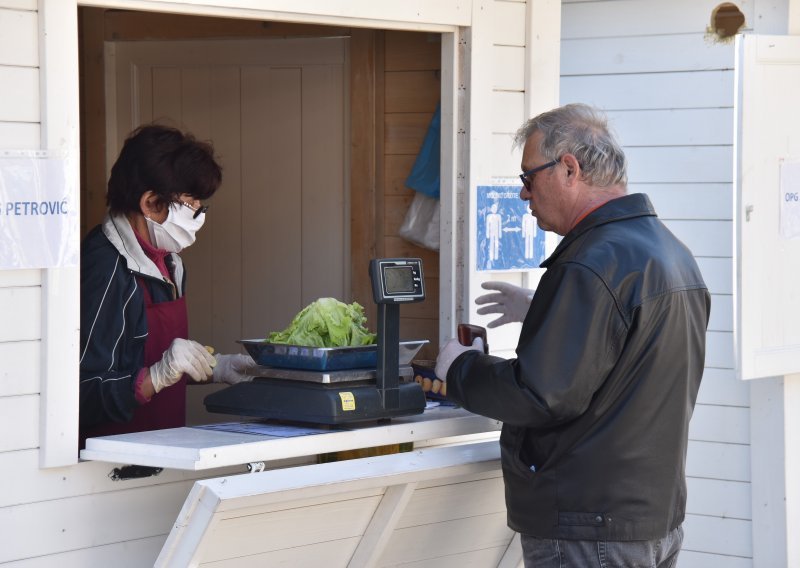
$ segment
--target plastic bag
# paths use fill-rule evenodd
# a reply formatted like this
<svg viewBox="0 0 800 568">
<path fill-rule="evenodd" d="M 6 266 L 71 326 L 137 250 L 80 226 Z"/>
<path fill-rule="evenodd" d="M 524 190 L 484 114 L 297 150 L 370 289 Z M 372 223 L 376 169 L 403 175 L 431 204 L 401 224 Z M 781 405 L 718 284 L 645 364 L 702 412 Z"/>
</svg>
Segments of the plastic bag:
<svg viewBox="0 0 800 568">
<path fill-rule="evenodd" d="M 405 183 L 407 187 L 436 199 L 440 198 L 440 166 L 441 110 L 439 104 L 436 109 L 429 124 L 426 134 L 410 173 Z"/>
<path fill-rule="evenodd" d="M 417 191 L 407 212 L 404 220 L 399 230 L 399 236 L 419 246 L 429 249 L 438 251 L 440 242 L 439 236 L 440 226 L 440 201 Z"/>
<path fill-rule="evenodd" d="M 399 231 L 401 237 L 419 246 L 433 250 L 439 250 L 440 211 L 439 195 L 440 190 L 440 107 L 438 104 L 430 123 L 424 140 L 411 171 L 405 183 L 407 187 L 415 190 L 415 196 L 410 205 Z"/>
</svg>

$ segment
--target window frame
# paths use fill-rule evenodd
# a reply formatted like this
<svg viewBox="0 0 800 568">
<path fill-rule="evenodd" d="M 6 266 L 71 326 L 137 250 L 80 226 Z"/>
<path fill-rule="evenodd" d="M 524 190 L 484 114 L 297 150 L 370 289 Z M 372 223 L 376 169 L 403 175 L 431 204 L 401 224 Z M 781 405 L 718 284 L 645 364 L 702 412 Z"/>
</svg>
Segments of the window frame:
<svg viewBox="0 0 800 568">
<path fill-rule="evenodd" d="M 471 25 L 473 2 L 461 0 L 428 0 L 421 11 L 418 4 L 409 5 L 388 0 L 356 0 L 352 12 L 364 16 L 356 18 L 340 16 L 323 0 L 228 0 L 224 6 L 187 3 L 179 10 L 183 14 L 293 22 L 442 33 L 442 163 L 443 187 L 456 187 L 456 128 L 458 102 L 459 51 L 458 35 Z M 68 466 L 78 463 L 79 379 L 79 322 L 80 272 L 78 267 L 59 267 L 42 270 L 42 333 L 39 436 L 39 461 L 42 468 Z M 80 147 L 78 6 L 175 12 L 175 3 L 158 0 L 38 0 L 39 42 L 41 125 L 41 148 L 66 156 L 68 177 L 77 181 L 73 186 L 79 195 Z M 443 272 L 440 303 L 440 335 L 450 333 L 455 309 L 455 250 L 449 224 L 443 223 L 441 247 Z M 454 197 L 443 191 L 442 216 L 454 221 Z"/>
</svg>

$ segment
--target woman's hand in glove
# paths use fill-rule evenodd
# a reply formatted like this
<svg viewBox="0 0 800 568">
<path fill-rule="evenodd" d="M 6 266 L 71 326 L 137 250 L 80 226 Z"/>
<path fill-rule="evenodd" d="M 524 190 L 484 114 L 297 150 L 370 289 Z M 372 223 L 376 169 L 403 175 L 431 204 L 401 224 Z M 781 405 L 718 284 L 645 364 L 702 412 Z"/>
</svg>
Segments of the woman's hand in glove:
<svg viewBox="0 0 800 568">
<path fill-rule="evenodd" d="M 491 281 L 482 283 L 483 289 L 493 290 L 497 292 L 482 295 L 475 299 L 475 304 L 489 304 L 478 309 L 477 313 L 483 315 L 497 313 L 502 315 L 488 324 L 487 328 L 494 328 L 512 322 L 522 322 L 525 318 L 533 296 L 533 291 L 504 282 Z"/>
<path fill-rule="evenodd" d="M 221 383 L 234 384 L 245 381 L 251 381 L 254 377 L 248 374 L 256 365 L 254 361 L 249 355 L 237 354 L 222 354 L 216 355 L 217 363 L 213 370 L 212 382 L 217 383 Z"/>
<path fill-rule="evenodd" d="M 447 341 L 438 354 L 435 367 L 435 371 L 436 377 L 443 381 L 447 381 L 447 374 L 451 365 L 458 356 L 467 351 L 476 350 L 482 354 L 484 351 L 484 345 L 483 341 L 480 337 L 476 337 L 471 346 L 466 346 L 462 345 L 455 339 L 451 339 Z"/>
<path fill-rule="evenodd" d="M 150 378 L 156 393 L 167 387 L 172 385 L 179 381 L 183 374 L 187 374 L 198 382 L 207 381 L 212 375 L 213 368 L 216 363 L 215 358 L 200 343 L 190 340 L 175 338 L 160 360 L 150 367 Z"/>
</svg>

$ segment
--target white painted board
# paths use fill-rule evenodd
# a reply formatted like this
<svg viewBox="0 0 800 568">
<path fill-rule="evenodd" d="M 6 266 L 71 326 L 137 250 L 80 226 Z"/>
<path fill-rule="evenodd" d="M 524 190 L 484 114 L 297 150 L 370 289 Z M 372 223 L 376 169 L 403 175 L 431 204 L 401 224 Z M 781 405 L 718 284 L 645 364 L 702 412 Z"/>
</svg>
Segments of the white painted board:
<svg viewBox="0 0 800 568">
<path fill-rule="evenodd" d="M 289 565 L 296 566 L 343 565 L 350 560 L 352 565 L 399 564 L 411 561 L 431 561 L 438 555 L 457 554 L 480 549 L 495 551 L 494 566 L 512 541 L 513 534 L 506 526 L 502 491 L 492 491 L 493 499 L 472 501 L 465 497 L 475 481 L 490 480 L 489 486 L 500 486 L 499 446 L 494 442 L 482 442 L 442 448 L 429 448 L 408 453 L 284 469 L 248 475 L 229 476 L 197 482 L 188 496 L 155 566 L 197 566 L 208 561 L 238 566 L 248 559 L 259 565 Z M 458 503 L 473 505 L 463 510 L 447 506 L 445 519 L 424 518 L 426 510 L 437 510 L 437 498 L 422 512 L 414 495 L 418 490 L 437 494 L 444 500 L 457 487 L 463 488 Z M 448 533 L 453 537 L 445 548 L 442 537 Z M 326 542 L 331 548 L 319 549 Z"/>
<path fill-rule="evenodd" d="M 39 61 L 38 46 L 38 25 L 37 14 L 33 12 L 0 9 L 0 65 L 21 66 L 28 66 L 33 67 L 37 66 Z"/>
<path fill-rule="evenodd" d="M 735 112 L 737 123 L 736 175 L 734 285 L 734 338 L 737 367 L 740 379 L 752 379 L 800 372 L 800 296 L 797 292 L 800 275 L 800 236 L 792 238 L 781 235 L 780 216 L 785 192 L 781 190 L 780 175 L 782 163 L 800 162 L 800 115 L 797 111 L 797 94 L 800 90 L 800 37 L 744 35 L 737 38 L 736 76 L 737 80 Z"/>
<path fill-rule="evenodd" d="M 408 442 L 412 442 L 498 431 L 502 428 L 500 422 L 473 414 L 463 409 L 451 407 L 435 407 L 419 415 L 393 419 L 387 424 L 352 425 L 344 428 L 336 428 L 324 433 L 292 437 L 272 436 L 230 432 L 187 427 L 93 438 L 87 439 L 86 448 L 80 453 L 81 459 L 189 470 L 199 470 L 333 452 Z"/>
<path fill-rule="evenodd" d="M 40 95 L 39 70 L 34 67 L 22 67 L 0 66 L 0 83 L 3 87 L 0 91 L 0 121 L 7 122 L 13 122 L 36 123 L 40 121 L 40 110 L 39 105 Z"/>
</svg>

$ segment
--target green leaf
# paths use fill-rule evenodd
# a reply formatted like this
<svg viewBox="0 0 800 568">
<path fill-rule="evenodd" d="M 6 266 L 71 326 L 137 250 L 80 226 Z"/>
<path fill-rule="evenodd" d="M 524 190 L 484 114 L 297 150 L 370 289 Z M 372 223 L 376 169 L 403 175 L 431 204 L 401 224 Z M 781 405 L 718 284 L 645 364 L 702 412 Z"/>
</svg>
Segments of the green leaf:
<svg viewBox="0 0 800 568">
<path fill-rule="evenodd" d="M 288 327 L 282 331 L 269 333 L 266 340 L 273 343 L 320 347 L 338 347 L 370 345 L 376 343 L 376 335 L 367 329 L 364 308 L 356 302 L 346 304 L 333 298 L 321 298 L 307 306 L 296 315 Z"/>
</svg>

